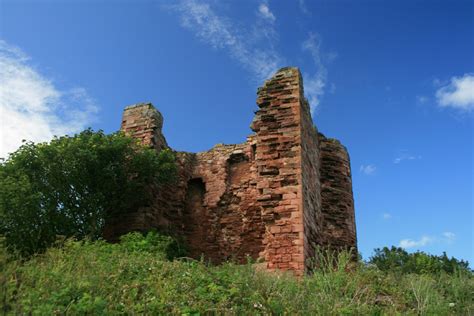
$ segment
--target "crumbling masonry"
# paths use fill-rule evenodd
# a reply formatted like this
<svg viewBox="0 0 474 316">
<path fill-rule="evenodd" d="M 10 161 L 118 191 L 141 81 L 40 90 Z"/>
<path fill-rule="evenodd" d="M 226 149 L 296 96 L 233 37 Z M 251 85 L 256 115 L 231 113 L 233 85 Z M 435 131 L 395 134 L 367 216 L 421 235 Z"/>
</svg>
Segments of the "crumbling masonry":
<svg viewBox="0 0 474 316">
<path fill-rule="evenodd" d="M 207 152 L 194 153 L 176 152 L 179 173 L 177 182 L 157 190 L 152 204 L 116 218 L 107 224 L 104 233 L 106 238 L 112 239 L 124 233 L 135 230 L 144 231 L 154 228 L 175 233 L 186 238 L 192 257 L 198 258 L 202 256 L 215 263 L 230 259 L 245 262 L 248 256 L 263 261 L 267 269 L 293 270 L 298 276 L 307 271 L 316 246 L 339 248 L 356 248 L 356 235 L 350 164 L 346 148 L 338 140 L 326 138 L 313 124 L 308 102 L 304 97 L 301 74 L 297 68 L 282 68 L 257 91 L 258 110 L 251 125 L 253 132 L 245 143 L 233 145 L 219 144 Z M 163 117 L 150 103 L 128 106 L 124 111 L 121 130 L 158 150 L 169 148 L 162 133 Z"/>
</svg>

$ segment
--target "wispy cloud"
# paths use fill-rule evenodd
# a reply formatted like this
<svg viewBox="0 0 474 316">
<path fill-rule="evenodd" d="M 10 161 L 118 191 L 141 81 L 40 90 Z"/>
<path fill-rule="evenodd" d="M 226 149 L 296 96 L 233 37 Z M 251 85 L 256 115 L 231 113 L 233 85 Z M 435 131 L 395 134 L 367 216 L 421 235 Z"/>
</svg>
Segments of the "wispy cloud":
<svg viewBox="0 0 474 316">
<path fill-rule="evenodd" d="M 278 34 L 276 27 L 277 16 L 271 9 L 268 0 L 261 0 L 256 8 L 256 19 L 254 23 L 244 27 L 227 16 L 219 13 L 213 2 L 202 0 L 182 0 L 177 4 L 166 7 L 172 11 L 177 13 L 183 27 L 194 33 L 197 38 L 213 47 L 226 52 L 246 69 L 252 73 L 254 78 L 260 82 L 270 77 L 280 68 L 287 65 L 285 60 L 275 47 L 278 40 Z M 309 33 L 308 37 L 302 44 L 302 50 L 308 53 L 315 68 L 315 73 L 303 72 L 305 88 L 305 93 L 313 113 L 320 103 L 327 84 L 327 70 L 324 61 L 329 63 L 337 57 L 337 53 L 321 54 L 321 37 L 315 33 Z M 304 2 L 300 2 L 300 8 L 304 6 Z M 331 91 L 336 90 L 333 85 Z"/>
<path fill-rule="evenodd" d="M 312 114 L 319 105 L 325 89 L 327 78 L 327 70 L 322 60 L 322 56 L 320 47 L 321 45 L 321 40 L 319 36 L 314 33 L 310 33 L 307 39 L 304 41 L 302 46 L 303 50 L 309 52 L 316 68 L 316 72 L 311 75 L 307 73 L 303 73 L 304 80 L 304 84 L 305 92 L 307 96 L 311 109 Z"/>
<path fill-rule="evenodd" d="M 416 96 L 416 100 L 417 104 L 424 104 L 428 102 L 429 100 L 429 98 L 425 96 L 421 95 L 417 95 L 419 96 Z"/>
<path fill-rule="evenodd" d="M 276 18 L 274 14 L 271 11 L 269 7 L 268 2 L 265 1 L 260 4 L 258 8 L 259 16 L 264 19 L 266 19 L 271 22 L 275 22 Z"/>
<path fill-rule="evenodd" d="M 273 45 L 263 45 L 262 41 L 267 41 L 273 38 L 274 31 L 272 28 L 273 23 L 276 19 L 274 15 L 270 10 L 266 2 L 262 2 L 258 8 L 258 13 L 261 18 L 270 23 L 263 24 L 259 24 L 260 31 L 264 36 L 256 39 L 253 35 L 251 41 L 247 37 L 252 35 L 252 28 L 244 29 L 225 16 L 217 13 L 215 9 L 208 3 L 194 0 L 183 0 L 176 5 L 168 6 L 171 10 L 178 13 L 182 26 L 192 32 L 201 40 L 216 49 L 220 49 L 225 51 L 235 60 L 254 75 L 255 79 L 261 81 L 269 77 L 284 64 L 283 59 L 273 47 Z"/>
<path fill-rule="evenodd" d="M 307 15 L 311 15 L 311 13 L 308 9 L 306 5 L 306 4 L 305 0 L 298 0 L 298 4 L 300 9 L 302 13 Z"/>
<path fill-rule="evenodd" d="M 442 86 L 447 84 L 447 82 L 444 82 L 442 81 L 438 78 L 434 78 L 432 81 L 433 86 L 437 88 L 441 87 Z"/>
<path fill-rule="evenodd" d="M 16 150 L 21 144 L 23 140 L 38 142 L 48 141 L 55 135 L 61 135 L 78 132 L 93 121 L 98 110 L 93 99 L 88 95 L 86 90 L 82 88 L 76 88 L 64 90 L 57 88 L 52 80 L 47 78 L 32 66 L 30 57 L 19 48 L 0 40 L 0 119 L 1 123 L 0 134 L 0 157 L 6 158 L 8 154 Z"/>
<path fill-rule="evenodd" d="M 368 165 L 361 165 L 359 169 L 359 171 L 367 175 L 372 175 L 376 172 L 376 168 L 377 169 L 375 165 L 370 164 Z"/>
<path fill-rule="evenodd" d="M 382 216 L 384 220 L 390 220 L 392 217 L 393 216 L 389 213 L 383 213 Z"/>
<path fill-rule="evenodd" d="M 420 239 L 416 240 L 410 239 L 404 239 L 400 241 L 399 246 L 400 247 L 408 249 L 411 248 L 419 248 L 435 243 L 441 243 L 450 244 L 454 242 L 456 238 L 456 237 L 455 233 L 447 231 L 441 234 L 441 236 L 436 237 L 425 235 L 423 235 Z"/>
<path fill-rule="evenodd" d="M 405 152 L 403 152 L 399 154 L 393 161 L 394 164 L 398 164 L 404 161 L 421 160 L 423 156 L 419 155 L 415 155 Z"/>
<path fill-rule="evenodd" d="M 406 248 L 406 249 L 418 247 L 423 247 L 434 242 L 436 240 L 432 237 L 424 235 L 419 240 L 405 239 L 401 240 L 399 244 L 399 247 Z"/>
<path fill-rule="evenodd" d="M 456 239 L 456 235 L 452 232 L 446 231 L 448 232 L 443 232 L 443 234 L 442 234 L 446 241 L 451 242 L 452 242 Z"/>
<path fill-rule="evenodd" d="M 474 109 L 474 74 L 466 74 L 461 77 L 452 77 L 450 83 L 441 87 L 437 90 L 435 95 L 437 99 L 438 105 L 442 107 L 450 107 L 458 109 L 463 110 L 469 111 Z"/>
</svg>

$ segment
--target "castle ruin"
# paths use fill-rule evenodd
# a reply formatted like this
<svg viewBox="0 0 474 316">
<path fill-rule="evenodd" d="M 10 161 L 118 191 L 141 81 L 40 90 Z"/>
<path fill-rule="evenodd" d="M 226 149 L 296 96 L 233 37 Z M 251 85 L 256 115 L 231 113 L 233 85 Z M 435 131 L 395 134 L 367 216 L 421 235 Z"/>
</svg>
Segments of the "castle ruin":
<svg viewBox="0 0 474 316">
<path fill-rule="evenodd" d="M 110 239 L 130 231 L 145 231 L 154 228 L 163 231 L 170 231 L 184 237 L 187 241 L 191 257 L 198 258 L 202 255 L 215 264 L 229 259 L 245 262 L 248 256 L 262 261 L 269 270 L 291 270 L 299 276 L 309 269 L 308 260 L 313 257 L 316 246 L 340 249 L 357 248 L 356 234 L 350 163 L 347 150 L 339 141 L 327 138 L 319 132 L 313 123 L 308 102 L 304 97 L 302 77 L 298 69 L 287 67 L 280 70 L 257 91 L 258 110 L 251 125 L 253 132 L 245 143 L 232 145 L 218 144 L 209 151 L 197 153 L 175 152 L 178 169 L 178 180 L 157 191 L 152 204 L 119 216 L 107 224 L 103 234 Z M 149 102 L 124 108 L 121 130 L 158 150 L 169 148 L 162 133 L 163 117 Z"/>
</svg>

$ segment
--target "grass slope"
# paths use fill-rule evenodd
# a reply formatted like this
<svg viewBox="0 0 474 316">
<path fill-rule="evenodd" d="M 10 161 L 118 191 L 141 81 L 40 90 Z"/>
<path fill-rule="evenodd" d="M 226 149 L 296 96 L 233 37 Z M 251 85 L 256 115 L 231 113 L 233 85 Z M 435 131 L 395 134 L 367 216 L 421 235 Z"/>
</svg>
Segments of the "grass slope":
<svg viewBox="0 0 474 316">
<path fill-rule="evenodd" d="M 472 315 L 474 311 L 474 279 L 471 273 L 459 272 L 452 274 L 417 274 L 387 273 L 361 263 L 357 268 L 347 269 L 350 264 L 348 253 L 338 255 L 336 268 L 327 263 L 310 276 L 298 279 L 287 274 L 256 271 L 252 264 L 240 265 L 229 263 L 218 266 L 210 266 L 202 262 L 185 259 L 168 260 L 181 254 L 172 241 L 163 236 L 159 241 L 131 233 L 121 244 L 108 244 L 102 241 L 88 242 L 66 241 L 60 246 L 48 249 L 46 253 L 35 256 L 26 261 L 9 258 L 4 248 L 0 254 L 0 312 L 7 314 L 59 315 L 144 314 L 154 315 L 159 314 L 197 315 L 210 314 L 266 315 L 271 314 L 304 315 Z"/>
</svg>

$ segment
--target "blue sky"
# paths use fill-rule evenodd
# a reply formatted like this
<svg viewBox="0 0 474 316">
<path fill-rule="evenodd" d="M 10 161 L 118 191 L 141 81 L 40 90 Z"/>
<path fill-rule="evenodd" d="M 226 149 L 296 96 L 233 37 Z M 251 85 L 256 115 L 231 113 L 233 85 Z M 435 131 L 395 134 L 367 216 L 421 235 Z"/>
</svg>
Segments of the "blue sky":
<svg viewBox="0 0 474 316">
<path fill-rule="evenodd" d="M 238 143 L 245 140 L 255 109 L 256 90 L 273 71 L 288 65 L 301 67 L 305 82 L 305 92 L 312 105 L 314 122 L 326 136 L 341 139 L 351 154 L 359 247 L 365 258 L 377 247 L 400 245 L 411 251 L 420 250 L 438 254 L 442 252 L 474 262 L 473 245 L 473 209 L 474 1 L 419 1 L 415 0 L 377 1 L 242 0 L 228 1 L 207 0 L 161 1 L 48 1 L 0 0 L 0 65 L 1 157 L 17 148 L 23 138 L 42 142 L 57 134 L 71 134 L 89 126 L 111 132 L 118 130 L 123 106 L 149 100 L 165 115 L 164 132 L 170 145 L 177 150 L 204 151 L 219 143 Z"/>
</svg>

